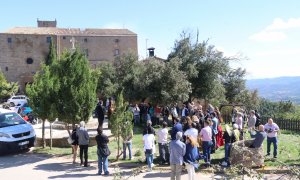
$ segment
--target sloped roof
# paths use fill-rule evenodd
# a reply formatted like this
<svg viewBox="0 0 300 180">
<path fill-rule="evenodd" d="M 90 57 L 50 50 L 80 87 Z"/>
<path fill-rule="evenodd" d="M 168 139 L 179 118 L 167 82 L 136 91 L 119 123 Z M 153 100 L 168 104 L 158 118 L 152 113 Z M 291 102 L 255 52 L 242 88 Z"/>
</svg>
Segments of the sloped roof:
<svg viewBox="0 0 300 180">
<path fill-rule="evenodd" d="M 60 35 L 81 36 L 136 36 L 137 34 L 127 29 L 93 29 L 87 28 L 89 29 L 71 28 L 65 28 L 45 27 L 16 27 L 4 32 L 7 34 L 26 34 L 47 35 Z"/>
</svg>

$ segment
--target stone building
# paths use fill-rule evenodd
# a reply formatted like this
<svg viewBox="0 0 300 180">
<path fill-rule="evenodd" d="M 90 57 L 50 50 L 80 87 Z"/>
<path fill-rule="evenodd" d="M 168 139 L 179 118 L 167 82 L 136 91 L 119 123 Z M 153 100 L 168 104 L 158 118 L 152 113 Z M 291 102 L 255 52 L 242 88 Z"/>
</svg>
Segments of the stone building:
<svg viewBox="0 0 300 180">
<path fill-rule="evenodd" d="M 16 27 L 11 29 L 4 33 L 0 33 L 0 67 L 9 82 L 18 82 L 22 92 L 24 89 L 26 84 L 32 82 L 33 75 L 38 71 L 42 62 L 44 62 L 49 52 L 49 47 L 51 40 L 55 45 L 59 56 L 63 51 L 70 50 L 78 46 L 86 55 L 89 60 L 92 67 L 96 67 L 96 65 L 102 61 L 108 61 L 112 60 L 117 56 L 130 51 L 137 54 L 137 34 L 127 29 L 90 29 L 68 28 L 60 28 L 56 27 L 57 21 L 41 21 L 37 20 L 38 27 Z"/>
</svg>

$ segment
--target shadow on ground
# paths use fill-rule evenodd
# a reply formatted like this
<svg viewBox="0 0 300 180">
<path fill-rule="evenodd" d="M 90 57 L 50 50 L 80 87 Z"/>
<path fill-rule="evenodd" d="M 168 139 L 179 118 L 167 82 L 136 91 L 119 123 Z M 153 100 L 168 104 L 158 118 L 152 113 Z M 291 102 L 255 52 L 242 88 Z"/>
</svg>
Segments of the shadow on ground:
<svg viewBox="0 0 300 180">
<path fill-rule="evenodd" d="M 88 167 L 85 167 L 81 166 L 78 164 L 73 164 L 68 162 L 64 162 L 62 163 L 50 163 L 37 165 L 34 169 L 37 170 L 50 171 L 54 171 L 67 172 L 65 173 L 72 172 L 76 172 L 89 171 L 94 170 L 97 168 L 92 166 Z"/>
<path fill-rule="evenodd" d="M 152 172 L 154 173 L 150 172 L 146 174 L 142 177 L 145 178 L 161 178 L 164 177 L 162 178 L 169 177 L 170 177 L 170 172 Z"/>
<path fill-rule="evenodd" d="M 22 166 L 28 164 L 30 164 L 45 160 L 46 159 L 51 158 L 51 155 L 43 154 L 34 154 L 30 152 L 17 152 L 15 153 L 9 154 L 5 154 L 0 156 L 0 169 L 4 169 L 14 167 Z"/>
</svg>

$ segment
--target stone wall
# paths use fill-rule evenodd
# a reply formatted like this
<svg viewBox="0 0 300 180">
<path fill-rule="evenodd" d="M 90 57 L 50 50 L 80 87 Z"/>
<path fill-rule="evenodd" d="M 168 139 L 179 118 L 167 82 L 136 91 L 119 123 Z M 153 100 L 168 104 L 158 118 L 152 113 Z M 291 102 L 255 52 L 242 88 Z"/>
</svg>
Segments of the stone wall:
<svg viewBox="0 0 300 180">
<path fill-rule="evenodd" d="M 62 54 L 64 50 L 69 50 L 72 46 L 70 39 L 74 37 L 76 46 L 79 46 L 83 51 L 88 53 L 88 58 L 92 67 L 96 67 L 96 65 L 102 61 L 111 60 L 115 58 L 116 48 L 122 54 L 131 51 L 137 54 L 137 36 L 133 35 L 131 36 L 68 36 L 58 35 L 60 36 L 25 34 L 16 34 L 0 33 L 0 67 L 9 82 L 18 82 L 22 91 L 24 90 L 25 84 L 32 81 L 32 77 L 39 69 L 41 64 L 47 57 L 49 50 L 49 41 L 47 41 L 47 37 L 52 37 L 52 40 L 57 47 L 58 54 Z M 32 64 L 27 63 L 28 57 L 33 60 Z"/>
</svg>

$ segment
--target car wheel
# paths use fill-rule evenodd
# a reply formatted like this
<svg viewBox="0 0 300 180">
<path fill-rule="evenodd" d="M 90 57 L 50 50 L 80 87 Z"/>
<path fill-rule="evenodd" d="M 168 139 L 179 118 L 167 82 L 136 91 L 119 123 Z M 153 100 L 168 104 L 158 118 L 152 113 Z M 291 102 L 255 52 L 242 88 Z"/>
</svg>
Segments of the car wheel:
<svg viewBox="0 0 300 180">
<path fill-rule="evenodd" d="M 10 106 L 14 106 L 16 105 L 12 102 L 10 102 Z"/>
</svg>

